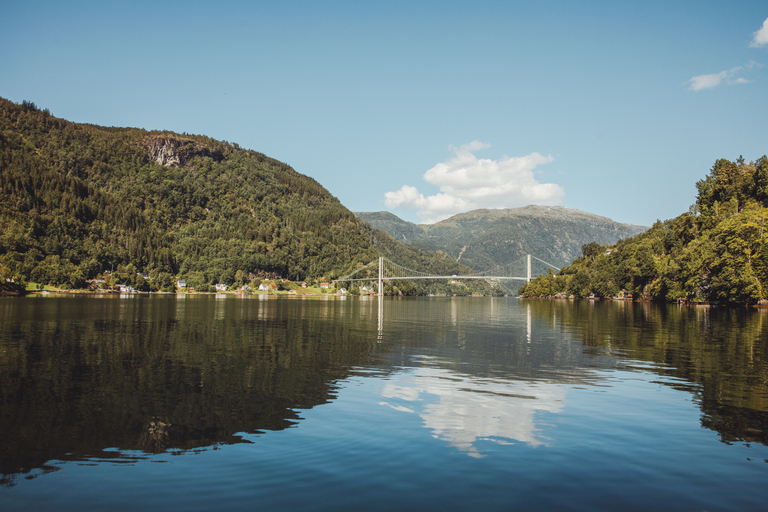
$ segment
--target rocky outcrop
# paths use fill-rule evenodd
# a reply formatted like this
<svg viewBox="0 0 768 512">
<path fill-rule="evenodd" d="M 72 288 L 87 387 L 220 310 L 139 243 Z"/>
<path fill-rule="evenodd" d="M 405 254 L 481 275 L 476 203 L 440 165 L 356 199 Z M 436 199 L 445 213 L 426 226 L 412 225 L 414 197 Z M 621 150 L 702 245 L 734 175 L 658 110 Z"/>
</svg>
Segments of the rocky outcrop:
<svg viewBox="0 0 768 512">
<path fill-rule="evenodd" d="M 148 156 L 150 160 L 167 167 L 178 167 L 185 168 L 191 159 L 198 156 L 210 157 L 217 161 L 221 161 L 223 157 L 219 152 L 212 152 L 206 148 L 191 140 L 187 140 L 170 137 L 157 137 L 149 138 L 146 142 L 146 148 L 148 152 Z"/>
</svg>

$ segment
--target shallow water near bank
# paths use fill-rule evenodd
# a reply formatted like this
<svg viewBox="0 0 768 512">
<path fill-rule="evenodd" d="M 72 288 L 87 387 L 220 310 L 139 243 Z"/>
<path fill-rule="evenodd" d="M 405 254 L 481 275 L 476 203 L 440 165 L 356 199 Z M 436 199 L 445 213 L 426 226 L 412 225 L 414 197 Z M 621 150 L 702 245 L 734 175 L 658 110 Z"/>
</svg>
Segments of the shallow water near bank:
<svg viewBox="0 0 768 512">
<path fill-rule="evenodd" d="M 152 506 L 191 510 L 485 509 L 490 510 L 761 510 L 768 495 L 768 316 L 762 311 L 642 304 L 519 300 L 511 298 L 315 298 L 207 296 L 50 296 L 0 299 L 0 479 L 0 505 L 4 510 L 139 509 Z"/>
</svg>

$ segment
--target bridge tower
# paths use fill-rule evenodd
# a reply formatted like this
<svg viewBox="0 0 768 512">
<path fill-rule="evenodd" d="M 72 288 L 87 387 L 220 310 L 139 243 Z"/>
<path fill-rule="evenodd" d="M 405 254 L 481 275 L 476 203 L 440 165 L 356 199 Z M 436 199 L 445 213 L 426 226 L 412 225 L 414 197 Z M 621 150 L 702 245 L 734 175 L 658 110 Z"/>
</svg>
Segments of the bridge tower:
<svg viewBox="0 0 768 512">
<path fill-rule="evenodd" d="M 531 282 L 532 278 L 532 265 L 531 256 L 529 253 L 527 256 L 527 275 L 526 282 Z"/>
<path fill-rule="evenodd" d="M 383 296 L 383 273 L 384 259 L 383 257 L 379 257 L 379 263 L 378 286 L 378 294 L 379 296 Z"/>
</svg>

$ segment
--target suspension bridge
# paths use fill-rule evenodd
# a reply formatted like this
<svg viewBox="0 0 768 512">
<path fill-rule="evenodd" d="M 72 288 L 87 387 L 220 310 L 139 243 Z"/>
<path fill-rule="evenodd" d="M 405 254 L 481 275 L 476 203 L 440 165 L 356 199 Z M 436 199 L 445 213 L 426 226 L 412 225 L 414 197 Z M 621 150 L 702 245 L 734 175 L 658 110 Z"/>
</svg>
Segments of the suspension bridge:
<svg viewBox="0 0 768 512">
<path fill-rule="evenodd" d="M 456 274 L 448 275 L 437 275 L 406 268 L 383 257 L 374 260 L 341 278 L 332 281 L 335 282 L 378 281 L 378 295 L 383 295 L 383 281 L 407 280 L 450 279 L 454 280 L 465 279 L 481 279 L 490 281 L 497 280 L 514 280 L 530 282 L 533 276 L 533 260 L 559 272 L 560 268 L 529 254 L 525 258 L 525 269 L 521 264 L 521 260 L 485 271 L 473 274 L 461 275 Z"/>
</svg>

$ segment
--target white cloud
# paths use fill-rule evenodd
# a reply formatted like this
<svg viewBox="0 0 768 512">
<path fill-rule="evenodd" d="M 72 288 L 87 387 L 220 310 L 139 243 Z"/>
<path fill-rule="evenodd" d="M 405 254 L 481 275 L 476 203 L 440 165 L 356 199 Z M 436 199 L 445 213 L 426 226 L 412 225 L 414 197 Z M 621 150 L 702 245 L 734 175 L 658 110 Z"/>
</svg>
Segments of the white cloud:
<svg viewBox="0 0 768 512">
<path fill-rule="evenodd" d="M 768 18 L 766 18 L 762 25 L 760 29 L 754 33 L 754 37 L 751 43 L 750 42 L 750 47 L 762 47 L 768 45 Z"/>
<path fill-rule="evenodd" d="M 485 143 L 474 141 L 458 148 L 450 147 L 455 154 L 452 158 L 427 170 L 423 177 L 427 182 L 439 187 L 440 193 L 430 196 L 419 193 L 416 187 L 405 185 L 396 191 L 385 193 L 385 205 L 390 208 L 416 209 L 419 216 L 425 223 L 433 223 L 459 213 L 479 208 L 507 208 L 536 204 L 553 205 L 560 204 L 565 194 L 560 186 L 550 183 L 540 183 L 535 179 L 533 171 L 537 166 L 551 162 L 554 158 L 536 153 L 521 157 L 503 157 L 499 160 L 479 159 L 473 153 L 491 146 Z"/>
<path fill-rule="evenodd" d="M 751 69 L 755 67 L 762 67 L 758 63 L 751 61 L 745 66 L 737 66 L 729 70 L 711 74 L 700 75 L 693 77 L 689 80 L 690 85 L 689 89 L 695 91 L 714 88 L 720 85 L 724 82 L 729 85 L 744 84 L 751 82 L 747 79 L 736 75 L 744 69 Z"/>
<path fill-rule="evenodd" d="M 699 91 L 716 87 L 724 83 L 730 85 L 750 83 L 750 80 L 737 76 L 742 70 L 762 67 L 762 65 L 751 60 L 746 66 L 738 66 L 731 69 L 717 73 L 700 75 L 689 78 L 689 89 L 693 91 Z M 768 46 L 768 18 L 766 18 L 760 29 L 754 32 L 750 47 L 754 48 Z"/>
<path fill-rule="evenodd" d="M 726 71 L 714 74 L 700 75 L 693 77 L 689 80 L 691 90 L 696 91 L 713 88 L 719 85 L 727 75 Z"/>
</svg>

